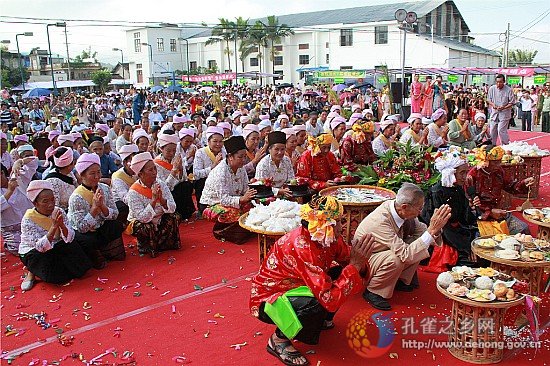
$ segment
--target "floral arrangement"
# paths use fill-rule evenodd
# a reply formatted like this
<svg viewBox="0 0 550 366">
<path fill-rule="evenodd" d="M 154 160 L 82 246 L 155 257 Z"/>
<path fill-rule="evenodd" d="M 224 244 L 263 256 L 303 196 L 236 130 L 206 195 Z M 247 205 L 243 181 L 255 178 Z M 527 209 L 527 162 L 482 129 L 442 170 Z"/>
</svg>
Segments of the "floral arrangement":
<svg viewBox="0 0 550 366">
<path fill-rule="evenodd" d="M 407 182 L 416 184 L 425 192 L 440 180 L 440 175 L 435 168 L 434 162 L 442 153 L 432 153 L 432 147 L 417 146 L 413 146 L 410 139 L 406 144 L 397 142 L 395 149 L 390 149 L 376 160 L 372 166 L 359 166 L 357 170 L 351 174 L 360 180 L 358 184 L 374 185 L 397 191 L 403 183 Z"/>
<path fill-rule="evenodd" d="M 249 185 L 262 185 L 268 187 L 272 187 L 273 183 L 273 179 L 271 178 L 265 178 L 259 179 L 253 178 L 249 180 Z"/>
</svg>

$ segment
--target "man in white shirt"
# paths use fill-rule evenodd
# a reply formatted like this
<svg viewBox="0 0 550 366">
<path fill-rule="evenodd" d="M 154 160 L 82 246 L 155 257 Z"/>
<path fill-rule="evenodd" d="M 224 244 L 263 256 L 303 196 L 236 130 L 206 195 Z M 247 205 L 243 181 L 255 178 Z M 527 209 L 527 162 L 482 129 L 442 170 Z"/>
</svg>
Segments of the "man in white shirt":
<svg viewBox="0 0 550 366">
<path fill-rule="evenodd" d="M 153 125 L 160 125 L 160 123 L 165 119 L 161 116 L 163 115 L 158 111 L 158 106 L 154 106 L 152 107 L 152 111 L 149 115 L 149 120 L 152 124 Z"/>
<path fill-rule="evenodd" d="M 306 130 L 307 134 L 316 137 L 322 133 L 323 133 L 323 124 L 318 122 L 318 112 L 314 111 L 310 113 L 310 117 L 308 121 L 306 123 Z"/>
<path fill-rule="evenodd" d="M 520 99 L 522 115 L 521 114 L 522 127 L 522 131 L 531 131 L 532 114 L 531 112 L 534 102 L 534 101 L 530 94 L 529 90 L 523 90 L 522 95 Z"/>
</svg>

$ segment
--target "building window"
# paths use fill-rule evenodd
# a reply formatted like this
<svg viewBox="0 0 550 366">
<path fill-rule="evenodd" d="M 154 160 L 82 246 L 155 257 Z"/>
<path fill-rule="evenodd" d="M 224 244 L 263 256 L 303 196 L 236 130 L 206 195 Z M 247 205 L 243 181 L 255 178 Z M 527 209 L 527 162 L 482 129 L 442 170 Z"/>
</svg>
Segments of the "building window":
<svg viewBox="0 0 550 366">
<path fill-rule="evenodd" d="M 387 44 L 388 42 L 388 27 L 386 26 L 375 26 L 375 44 Z"/>
<path fill-rule="evenodd" d="M 282 66 L 283 64 L 283 56 L 275 56 L 274 59 L 274 65 L 277 66 Z"/>
<path fill-rule="evenodd" d="M 197 61 L 191 61 L 189 64 L 189 68 L 192 70 L 196 70 L 197 68 Z"/>
<path fill-rule="evenodd" d="M 137 80 L 138 83 L 142 83 L 143 81 L 143 71 L 141 70 L 136 70 Z"/>
<path fill-rule="evenodd" d="M 217 64 L 216 60 L 208 60 L 208 68 L 212 70 L 217 68 Z"/>
<path fill-rule="evenodd" d="M 341 65 L 340 70 L 351 70 L 354 68 L 351 66 L 342 66 Z"/>
<path fill-rule="evenodd" d="M 305 50 L 309 49 L 309 44 L 299 44 L 298 46 L 299 50 Z"/>
<path fill-rule="evenodd" d="M 253 67 L 257 67 L 259 65 L 258 58 L 250 58 L 250 66 Z"/>
<path fill-rule="evenodd" d="M 134 35 L 134 49 L 136 53 L 140 53 L 141 51 L 141 45 L 140 36 L 140 32 L 135 32 Z"/>
<path fill-rule="evenodd" d="M 325 48 L 329 48 L 329 42 L 326 42 L 325 44 Z"/>
<path fill-rule="evenodd" d="M 136 64 L 136 69 L 142 69 L 142 64 L 140 63 L 138 64 Z"/>
<path fill-rule="evenodd" d="M 176 45 L 176 39 L 170 39 L 170 52 L 177 52 Z"/>
<path fill-rule="evenodd" d="M 274 50 L 278 52 L 281 52 L 283 50 L 283 46 L 281 45 L 276 45 L 275 47 L 274 45 Z"/>
<path fill-rule="evenodd" d="M 301 65 L 305 65 L 309 64 L 309 55 L 299 55 L 299 64 Z"/>
<path fill-rule="evenodd" d="M 299 79 L 305 79 L 306 75 L 306 72 L 304 71 L 300 71 L 299 75 Z"/>
<path fill-rule="evenodd" d="M 252 47 L 251 48 L 251 53 L 258 52 L 258 47 L 256 46 Z"/>
<path fill-rule="evenodd" d="M 278 78 L 278 80 L 283 79 L 283 71 L 281 70 L 278 70 L 274 71 L 274 75 L 275 74 L 279 76 L 275 77 L 276 81 Z"/>
<path fill-rule="evenodd" d="M 340 45 L 343 46 L 353 46 L 353 30 L 351 29 L 341 29 L 340 32 Z"/>
<path fill-rule="evenodd" d="M 164 39 L 162 38 L 157 38 L 157 50 L 160 52 L 164 52 Z"/>
<path fill-rule="evenodd" d="M 330 54 L 326 54 L 326 64 L 328 65 L 330 62 Z"/>
</svg>

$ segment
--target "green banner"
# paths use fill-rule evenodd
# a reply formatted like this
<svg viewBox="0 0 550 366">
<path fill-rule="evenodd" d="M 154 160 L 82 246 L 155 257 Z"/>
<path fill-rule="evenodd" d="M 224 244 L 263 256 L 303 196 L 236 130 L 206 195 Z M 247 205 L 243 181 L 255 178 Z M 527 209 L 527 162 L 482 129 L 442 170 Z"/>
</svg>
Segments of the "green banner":
<svg viewBox="0 0 550 366">
<path fill-rule="evenodd" d="M 517 77 L 515 76 L 513 77 L 509 76 L 506 81 L 509 85 L 516 85 L 521 83 L 521 77 Z"/>
<path fill-rule="evenodd" d="M 447 78 L 448 82 L 450 82 L 454 83 L 458 82 L 458 75 L 448 75 Z"/>
<path fill-rule="evenodd" d="M 346 70 L 329 70 L 327 71 L 321 71 L 315 72 L 315 77 L 318 78 L 334 78 L 332 79 L 341 78 L 339 79 L 348 78 L 365 78 L 366 76 L 366 72 L 364 71 Z"/>
<path fill-rule="evenodd" d="M 482 76 L 473 76 L 472 79 L 472 83 L 477 84 L 483 83 L 482 82 Z"/>
<path fill-rule="evenodd" d="M 425 82 L 426 80 L 426 76 L 424 75 L 419 75 L 419 81 L 421 82 Z"/>
<path fill-rule="evenodd" d="M 239 83 L 242 84 L 246 84 L 246 79 L 242 78 L 240 80 L 239 78 Z"/>
<path fill-rule="evenodd" d="M 222 80 L 221 83 L 222 86 L 225 86 L 229 84 L 227 80 Z"/>
<path fill-rule="evenodd" d="M 385 76 L 381 76 L 377 78 L 378 83 L 383 84 L 387 84 L 388 80 L 387 82 L 387 77 Z"/>
<path fill-rule="evenodd" d="M 545 75 L 536 75 L 534 78 L 534 84 L 537 85 L 541 85 L 547 82 L 547 76 Z"/>
<path fill-rule="evenodd" d="M 339 84 L 345 83 L 343 82 L 345 81 L 344 78 L 334 78 L 334 83 Z"/>
</svg>

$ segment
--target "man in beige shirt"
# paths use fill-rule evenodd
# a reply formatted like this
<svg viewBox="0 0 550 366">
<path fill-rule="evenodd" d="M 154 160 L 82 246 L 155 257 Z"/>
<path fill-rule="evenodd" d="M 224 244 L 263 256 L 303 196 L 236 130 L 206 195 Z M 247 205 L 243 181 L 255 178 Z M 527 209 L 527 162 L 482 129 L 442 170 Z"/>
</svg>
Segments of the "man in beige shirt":
<svg viewBox="0 0 550 366">
<path fill-rule="evenodd" d="M 417 219 L 424 205 L 424 195 L 421 189 L 412 183 L 404 183 L 398 192 L 395 200 L 386 201 L 366 217 L 357 228 L 354 239 L 361 240 L 367 233 L 371 233 L 375 239 L 373 253 L 369 259 L 369 266 L 371 274 L 371 279 L 363 295 L 366 301 L 376 308 L 382 310 L 390 310 L 391 307 L 387 300 L 392 297 L 394 289 L 405 291 L 412 291 L 414 287 L 411 283 L 419 262 L 429 256 L 428 247 L 433 244 L 441 245 L 441 231 L 450 217 L 452 211 L 448 205 L 443 205 L 435 210 L 428 227 Z"/>
</svg>

